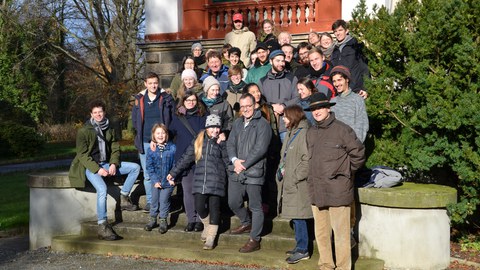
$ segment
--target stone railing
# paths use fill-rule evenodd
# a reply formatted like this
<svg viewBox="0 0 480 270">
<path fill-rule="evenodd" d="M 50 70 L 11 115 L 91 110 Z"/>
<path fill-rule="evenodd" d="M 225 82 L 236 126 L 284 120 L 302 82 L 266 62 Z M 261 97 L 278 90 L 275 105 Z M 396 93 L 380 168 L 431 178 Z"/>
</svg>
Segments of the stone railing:
<svg viewBox="0 0 480 270">
<path fill-rule="evenodd" d="M 293 35 L 298 34 L 303 34 L 313 31 L 330 31 L 332 23 L 336 20 L 341 17 L 341 0 L 306 0 L 302 1 L 282 0 L 258 0 L 226 2 L 221 3 L 210 0 L 190 0 L 183 3 L 183 19 L 182 30 L 176 33 L 154 34 L 145 35 L 145 42 L 164 42 L 180 40 L 219 39 L 223 39 L 227 33 L 232 30 L 232 20 L 233 14 L 239 12 L 243 14 L 244 18 L 244 23 L 252 32 L 257 33 L 261 28 L 261 24 L 263 20 L 268 19 L 272 20 L 277 31 L 287 31 Z"/>
<path fill-rule="evenodd" d="M 322 28 L 318 21 L 319 19 L 318 13 L 320 8 L 318 0 L 300 1 L 279 1 L 267 0 L 258 3 L 254 1 L 231 2 L 222 4 L 208 5 L 206 7 L 208 15 L 209 28 L 207 33 L 209 38 L 223 38 L 228 32 L 232 30 L 232 18 L 234 13 L 239 12 L 243 14 L 244 18 L 244 25 L 248 27 L 251 31 L 255 32 L 261 28 L 261 24 L 263 20 L 268 19 L 272 20 L 276 28 L 282 31 L 287 31 L 291 33 L 303 33 Z"/>
</svg>

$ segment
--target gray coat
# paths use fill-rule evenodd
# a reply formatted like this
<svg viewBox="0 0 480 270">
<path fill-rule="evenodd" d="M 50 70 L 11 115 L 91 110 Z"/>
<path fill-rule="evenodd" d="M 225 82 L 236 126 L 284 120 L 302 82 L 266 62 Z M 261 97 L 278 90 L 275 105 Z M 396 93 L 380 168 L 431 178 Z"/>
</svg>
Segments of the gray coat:
<svg viewBox="0 0 480 270">
<path fill-rule="evenodd" d="M 314 218 L 313 217 L 310 200 L 306 194 L 308 194 L 308 187 L 307 183 L 309 159 L 306 138 L 307 131 L 309 127 L 307 120 L 302 120 L 296 129 L 288 130 L 282 147 L 281 153 L 282 157 L 281 162 L 285 162 L 285 174 L 282 181 L 278 182 L 279 198 L 279 205 L 281 208 L 281 218 L 300 219 Z M 289 144 L 291 140 L 298 131 L 298 133 L 294 140 Z M 285 148 L 289 146 L 285 157 L 284 158 Z"/>
<path fill-rule="evenodd" d="M 231 132 L 227 141 L 227 150 L 230 161 L 234 158 L 245 160 L 243 166 L 247 169 L 238 175 L 233 171 L 233 167 L 229 167 L 229 181 L 237 181 L 248 184 L 264 185 L 263 184 L 265 180 L 266 166 L 266 156 L 272 135 L 272 130 L 269 123 L 262 116 L 260 111 L 256 109 L 249 124 L 245 127 L 243 117 L 235 120 Z"/>
</svg>

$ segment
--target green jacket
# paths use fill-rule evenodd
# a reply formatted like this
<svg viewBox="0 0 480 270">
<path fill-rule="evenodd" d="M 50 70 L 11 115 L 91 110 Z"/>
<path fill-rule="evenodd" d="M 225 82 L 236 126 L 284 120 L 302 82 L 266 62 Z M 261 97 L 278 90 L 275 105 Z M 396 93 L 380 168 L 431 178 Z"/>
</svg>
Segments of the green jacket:
<svg viewBox="0 0 480 270">
<path fill-rule="evenodd" d="M 249 69 L 247 76 L 244 81 L 248 84 L 249 83 L 255 83 L 260 86 L 259 82 L 262 77 L 265 77 L 268 72 L 268 71 L 272 69 L 272 67 L 269 61 L 267 61 L 264 65 L 256 66 L 253 67 Z"/>
<path fill-rule="evenodd" d="M 76 151 L 77 153 L 69 169 L 69 179 L 72 187 L 81 188 L 85 187 L 86 173 L 86 168 L 92 172 L 96 173 L 100 168 L 99 164 L 95 161 L 93 159 L 90 154 L 97 142 L 96 132 L 88 120 L 81 129 L 78 130 L 76 138 Z M 112 128 L 108 128 L 105 135 L 106 141 L 107 160 L 109 160 L 109 164 L 114 164 L 118 167 L 120 163 L 120 147 L 113 129 Z"/>
</svg>

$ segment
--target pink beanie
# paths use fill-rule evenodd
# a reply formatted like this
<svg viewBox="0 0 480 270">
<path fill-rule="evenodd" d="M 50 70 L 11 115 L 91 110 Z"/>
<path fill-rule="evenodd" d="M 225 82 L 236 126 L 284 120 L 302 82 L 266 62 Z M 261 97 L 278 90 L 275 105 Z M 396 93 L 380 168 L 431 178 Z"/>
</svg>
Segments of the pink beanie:
<svg viewBox="0 0 480 270">
<path fill-rule="evenodd" d="M 186 69 L 182 72 L 181 76 L 181 80 L 182 80 L 187 77 L 192 77 L 196 80 L 197 80 L 197 76 L 195 71 L 191 69 Z"/>
</svg>

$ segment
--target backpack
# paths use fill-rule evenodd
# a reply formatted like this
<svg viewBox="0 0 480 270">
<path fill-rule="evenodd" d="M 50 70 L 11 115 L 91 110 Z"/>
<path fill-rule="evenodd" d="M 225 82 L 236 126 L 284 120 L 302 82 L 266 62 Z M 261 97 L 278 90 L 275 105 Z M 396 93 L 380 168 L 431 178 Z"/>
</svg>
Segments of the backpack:
<svg viewBox="0 0 480 270">
<path fill-rule="evenodd" d="M 371 169 L 372 173 L 370 177 L 370 181 L 366 183 L 363 187 L 368 188 L 372 187 L 379 188 L 389 188 L 400 184 L 403 180 L 401 173 L 389 167 L 385 166 L 376 166 Z"/>
</svg>

